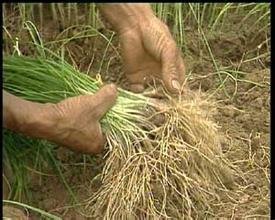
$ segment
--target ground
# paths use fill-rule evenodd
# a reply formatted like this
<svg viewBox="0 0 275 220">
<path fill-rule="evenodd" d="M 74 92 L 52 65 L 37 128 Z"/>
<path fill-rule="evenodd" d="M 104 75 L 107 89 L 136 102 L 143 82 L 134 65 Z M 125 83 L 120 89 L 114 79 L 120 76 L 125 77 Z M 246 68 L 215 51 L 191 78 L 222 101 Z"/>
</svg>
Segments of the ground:
<svg viewBox="0 0 275 220">
<path fill-rule="evenodd" d="M 270 118 L 270 62 L 269 57 L 251 59 L 263 50 L 266 45 L 259 45 L 266 39 L 266 31 L 255 35 L 255 29 L 249 28 L 252 21 L 247 21 L 245 26 L 240 29 L 236 24 L 239 18 L 234 16 L 226 22 L 223 32 L 217 32 L 206 36 L 216 61 L 220 65 L 238 71 L 238 80 L 225 74 L 222 75 L 223 79 L 227 76 L 224 88 L 230 96 L 227 96 L 223 89 L 216 90 L 219 84 L 219 77 L 206 47 L 199 45 L 198 41 L 199 35 L 198 30 L 191 26 L 186 28 L 186 46 L 189 51 L 182 51 L 187 70 L 190 74 L 188 80 L 189 87 L 193 90 L 200 90 L 209 95 L 213 94 L 212 99 L 217 102 L 217 111 L 214 115 L 214 119 L 220 127 L 220 131 L 225 134 L 223 146 L 224 152 L 244 174 L 242 179 L 237 179 L 238 186 L 234 195 L 234 203 L 223 204 L 227 209 L 218 217 L 225 218 L 238 219 L 245 218 L 268 219 L 269 211 L 269 184 L 270 178 L 269 174 Z M 122 86 L 127 86 L 123 77 L 122 64 L 118 55 L 119 47 L 117 36 L 114 35 L 113 44 L 118 51 L 110 47 L 106 50 L 106 41 L 101 37 L 92 37 L 75 40 L 67 44 L 66 48 L 70 53 L 75 63 L 82 71 L 87 72 L 92 76 L 100 71 L 103 81 L 114 82 Z M 32 194 L 30 204 L 66 219 L 87 219 L 79 213 L 77 204 L 71 205 L 72 199 L 60 177 L 51 169 L 43 171 L 46 175 L 39 173 L 29 172 L 29 188 Z M 57 157 L 62 163 L 64 176 L 76 194 L 78 199 L 81 203 L 88 199 L 92 189 L 96 190 L 100 183 L 99 179 L 92 180 L 100 171 L 104 163 L 101 155 L 96 156 L 93 160 L 84 164 L 85 160 L 82 155 L 68 151 L 61 147 L 56 150 Z M 45 42 L 52 40 L 65 28 L 57 26 L 47 19 L 40 31 Z M 18 31 L 11 21 L 6 25 L 11 33 L 16 34 L 20 37 L 21 51 L 25 54 L 32 54 L 23 40 L 28 39 L 25 31 Z M 101 27 L 100 32 L 111 37 L 111 31 Z M 67 35 L 76 33 L 76 28 Z M 104 56 L 108 62 L 101 62 Z M 6 51 L 11 48 L 7 47 Z"/>
</svg>

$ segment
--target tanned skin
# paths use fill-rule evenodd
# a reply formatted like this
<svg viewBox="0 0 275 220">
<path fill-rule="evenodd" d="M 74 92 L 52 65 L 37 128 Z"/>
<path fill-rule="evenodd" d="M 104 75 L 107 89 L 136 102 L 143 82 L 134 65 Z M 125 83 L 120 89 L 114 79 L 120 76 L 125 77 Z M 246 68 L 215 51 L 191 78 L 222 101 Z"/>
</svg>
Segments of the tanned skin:
<svg viewBox="0 0 275 220">
<path fill-rule="evenodd" d="M 3 113 L 4 127 L 11 130 L 33 137 L 42 138 L 66 147 L 72 150 L 88 154 L 96 154 L 102 151 L 106 142 L 104 135 L 102 132 L 99 121 L 110 108 L 115 104 L 117 96 L 116 86 L 112 84 L 103 87 L 94 95 L 84 95 L 66 99 L 56 104 L 43 104 L 27 101 L 3 91 L 4 109 Z M 169 92 L 176 94 L 178 93 L 183 83 L 185 69 L 181 55 L 171 34 L 167 26 L 155 16 L 149 4 L 133 4 L 135 3 L 121 4 L 110 3 L 108 4 L 98 4 L 98 8 L 103 16 L 117 33 L 120 41 L 125 74 L 130 84 L 130 90 L 137 92 L 142 92 L 146 86 L 152 79 L 157 78 L 161 79 Z"/>
</svg>

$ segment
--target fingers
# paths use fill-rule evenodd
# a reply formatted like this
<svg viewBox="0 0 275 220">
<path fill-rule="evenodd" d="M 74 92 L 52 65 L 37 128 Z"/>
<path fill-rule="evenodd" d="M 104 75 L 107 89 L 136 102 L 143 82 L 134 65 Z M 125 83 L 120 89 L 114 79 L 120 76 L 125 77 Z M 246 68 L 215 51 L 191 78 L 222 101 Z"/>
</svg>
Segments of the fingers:
<svg viewBox="0 0 275 220">
<path fill-rule="evenodd" d="M 128 89 L 133 92 L 136 93 L 140 93 L 144 91 L 147 78 L 146 76 L 146 72 L 142 70 L 138 70 L 138 71 L 131 72 L 126 73 L 126 77 L 129 83 Z M 134 68 L 133 70 L 135 70 Z"/>
<path fill-rule="evenodd" d="M 87 143 L 84 144 L 87 145 L 84 149 L 83 153 L 90 154 L 92 155 L 101 153 L 104 149 L 104 147 L 107 141 L 106 137 L 102 132 L 100 125 L 98 123 L 97 131 L 94 133 L 97 134 L 96 137 L 95 136 L 93 142 L 90 146 L 89 142 Z"/>
<path fill-rule="evenodd" d="M 117 90 L 115 85 L 113 84 L 108 84 L 110 85 L 103 86 L 93 97 L 94 101 L 93 106 L 94 114 L 97 119 L 99 119 L 103 117 L 111 107 L 113 107 L 116 102 L 117 94 Z"/>
<path fill-rule="evenodd" d="M 180 53 L 179 53 L 177 65 L 177 71 L 179 79 L 180 84 L 182 85 L 184 83 L 185 77 L 185 69 L 184 62 L 182 58 Z"/>
<path fill-rule="evenodd" d="M 139 37 L 134 33 L 129 32 L 127 35 L 120 36 L 121 47 L 122 51 L 123 64 L 124 64 L 123 68 L 126 74 L 126 77 L 130 84 L 129 86 L 129 90 L 133 92 L 139 93 L 143 91 L 144 89 L 144 74 L 140 69 L 140 64 L 141 64 L 144 57 L 144 52 L 143 47 L 139 40 Z"/>
<path fill-rule="evenodd" d="M 174 93 L 179 93 L 184 79 L 184 67 L 183 62 L 180 56 L 180 54 L 176 46 L 175 42 L 173 42 L 165 45 L 164 50 L 163 48 L 161 56 L 162 66 L 162 77 L 165 85 L 169 92 Z"/>
<path fill-rule="evenodd" d="M 76 124 L 67 131 L 64 132 L 58 136 L 50 140 L 52 141 L 59 145 L 63 146 L 73 151 L 81 153 L 93 155 L 94 154 L 98 154 L 102 152 L 106 143 L 106 138 L 104 134 L 102 133 L 101 126 L 98 122 L 94 123 L 89 123 L 89 125 L 83 126 L 83 124 L 80 119 L 80 123 Z"/>
<path fill-rule="evenodd" d="M 86 95 L 70 98 L 58 104 L 58 112 L 61 112 L 58 122 L 60 122 L 57 127 L 57 130 L 54 131 L 52 135 L 47 139 L 61 145 L 66 146 L 72 150 L 88 154 L 95 154 L 100 153 L 103 149 L 106 142 L 106 138 L 102 132 L 100 124 L 99 119 L 103 117 L 110 108 L 115 104 L 117 96 L 117 90 L 115 85 L 111 84 L 103 87 L 94 95 Z"/>
<path fill-rule="evenodd" d="M 132 92 L 139 93 L 143 92 L 147 86 L 151 83 L 152 83 L 155 78 L 159 78 L 160 77 L 153 73 L 155 73 L 159 72 L 160 73 L 162 71 L 158 70 L 159 71 L 153 70 L 156 68 L 149 67 L 151 68 L 146 68 L 137 72 L 131 74 L 127 74 L 127 78 L 130 84 L 129 85 L 128 89 L 132 91 Z M 151 73 L 147 71 L 152 71 Z"/>
<path fill-rule="evenodd" d="M 143 84 L 130 84 L 129 89 L 130 90 L 135 93 L 140 93 L 144 91 L 144 89 L 145 89 Z"/>
</svg>

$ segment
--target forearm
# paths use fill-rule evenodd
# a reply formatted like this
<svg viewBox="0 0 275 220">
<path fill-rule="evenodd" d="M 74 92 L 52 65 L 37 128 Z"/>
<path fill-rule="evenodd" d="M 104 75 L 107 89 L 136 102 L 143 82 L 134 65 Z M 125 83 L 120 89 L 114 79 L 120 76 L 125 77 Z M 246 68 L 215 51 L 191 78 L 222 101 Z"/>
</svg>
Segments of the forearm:
<svg viewBox="0 0 275 220">
<path fill-rule="evenodd" d="M 17 132 L 34 137 L 41 138 L 49 138 L 50 134 L 54 127 L 50 116 L 49 105 L 47 104 L 43 104 L 31 102 L 17 97 L 3 90 L 3 126 L 8 129 Z"/>
<path fill-rule="evenodd" d="M 138 3 L 100 3 L 102 4 L 97 4 L 98 8 L 99 8 L 100 12 L 104 17 L 111 25 L 113 29 L 117 32 L 123 32 L 124 29 L 132 26 L 136 26 L 139 22 L 140 20 L 144 21 L 148 20 L 152 17 L 154 17 L 154 14 L 149 3 L 142 3 L 144 4 Z"/>
</svg>

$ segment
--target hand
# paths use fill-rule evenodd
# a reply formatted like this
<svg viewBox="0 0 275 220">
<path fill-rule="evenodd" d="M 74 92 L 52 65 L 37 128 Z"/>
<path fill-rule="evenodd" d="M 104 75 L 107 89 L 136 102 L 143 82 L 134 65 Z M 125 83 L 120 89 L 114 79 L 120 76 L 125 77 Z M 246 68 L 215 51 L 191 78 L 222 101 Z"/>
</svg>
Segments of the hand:
<svg viewBox="0 0 275 220">
<path fill-rule="evenodd" d="M 180 90 L 185 77 L 185 67 L 180 52 L 177 47 L 175 42 L 172 37 L 167 26 L 156 17 L 153 16 L 148 19 L 144 19 L 137 22 L 136 25 L 126 27 L 119 34 L 122 51 L 122 57 L 126 76 L 130 84 L 130 90 L 137 92 L 143 91 L 145 86 L 153 80 L 151 79 L 157 78 L 162 79 L 169 92 L 178 94 Z"/>
<path fill-rule="evenodd" d="M 99 121 L 104 115 L 115 103 L 117 94 L 116 87 L 113 85 L 106 85 L 99 90 L 95 95 L 84 95 L 66 99 L 56 104 L 44 104 L 28 101 L 13 95 L 3 90 L 4 107 L 3 105 L 3 124 L 5 128 L 33 137 L 39 138 L 43 138 L 61 145 L 66 146 L 72 150 L 90 154 L 100 153 L 103 149 L 105 143 L 105 139 L 101 129 Z"/>
<path fill-rule="evenodd" d="M 65 146 L 74 151 L 77 151 L 82 153 L 93 154 L 99 153 L 103 150 L 106 140 L 102 132 L 99 121 L 105 114 L 115 103 L 117 94 L 116 87 L 113 85 L 107 85 L 102 88 L 94 95 L 86 95 L 69 98 L 56 104 L 50 106 L 53 117 L 55 121 L 54 135 L 49 134 L 48 139 L 58 144 Z"/>
</svg>

